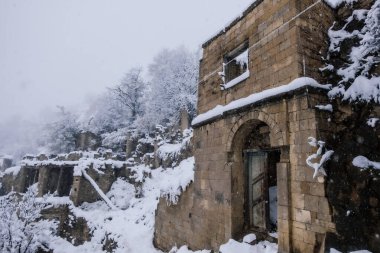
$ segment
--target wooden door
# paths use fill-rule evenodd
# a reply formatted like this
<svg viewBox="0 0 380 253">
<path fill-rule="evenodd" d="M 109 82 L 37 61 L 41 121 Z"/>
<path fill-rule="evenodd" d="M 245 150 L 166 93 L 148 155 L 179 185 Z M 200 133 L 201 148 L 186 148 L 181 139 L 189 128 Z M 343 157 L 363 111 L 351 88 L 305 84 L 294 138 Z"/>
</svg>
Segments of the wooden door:
<svg viewBox="0 0 380 253">
<path fill-rule="evenodd" d="M 267 229 L 267 211 L 268 207 L 267 194 L 266 195 L 267 189 L 267 154 L 263 152 L 246 152 L 245 161 L 248 179 L 248 190 L 247 194 L 248 200 L 248 205 L 246 205 L 248 209 L 248 213 L 249 225 L 252 228 L 258 228 Z"/>
</svg>

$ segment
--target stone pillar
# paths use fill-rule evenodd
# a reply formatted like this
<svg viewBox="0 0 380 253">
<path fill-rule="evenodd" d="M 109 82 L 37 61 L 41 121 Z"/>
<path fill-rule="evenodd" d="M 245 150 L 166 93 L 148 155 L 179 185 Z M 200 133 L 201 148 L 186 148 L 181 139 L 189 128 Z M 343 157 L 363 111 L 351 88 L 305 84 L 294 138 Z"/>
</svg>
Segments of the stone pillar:
<svg viewBox="0 0 380 253">
<path fill-rule="evenodd" d="M 290 162 L 281 162 L 277 164 L 277 173 L 278 209 L 277 219 L 278 221 L 278 253 L 291 253 L 291 243 L 290 239 L 291 231 L 290 232 L 291 227 L 290 220 L 291 220 L 290 213 L 290 188 L 289 184 L 290 176 Z"/>
<path fill-rule="evenodd" d="M 188 114 L 187 110 L 183 109 L 181 110 L 180 119 L 180 125 L 181 131 L 185 131 L 184 130 L 189 128 L 190 126 L 189 118 L 189 114 Z"/>
<path fill-rule="evenodd" d="M 48 187 L 49 174 L 49 170 L 47 167 L 43 166 L 39 168 L 38 188 L 38 196 L 40 197 L 47 193 L 48 191 L 47 187 Z"/>
<path fill-rule="evenodd" d="M 159 158 L 157 153 L 158 147 L 157 140 L 155 140 L 154 143 L 154 168 L 158 168 L 160 165 L 160 158 Z"/>
<path fill-rule="evenodd" d="M 130 158 L 133 151 L 133 139 L 132 141 L 131 133 L 128 132 L 126 138 L 126 157 L 129 158 Z"/>
</svg>

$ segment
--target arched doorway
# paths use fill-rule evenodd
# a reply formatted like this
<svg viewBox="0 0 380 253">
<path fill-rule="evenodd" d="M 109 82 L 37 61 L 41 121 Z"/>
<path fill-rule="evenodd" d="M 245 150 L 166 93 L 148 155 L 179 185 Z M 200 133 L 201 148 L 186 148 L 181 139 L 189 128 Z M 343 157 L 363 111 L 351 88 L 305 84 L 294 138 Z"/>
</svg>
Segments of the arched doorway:
<svg viewBox="0 0 380 253">
<path fill-rule="evenodd" d="M 265 233 L 277 231 L 277 163 L 279 163 L 281 158 L 281 152 L 279 147 L 272 147 L 270 139 L 271 138 L 270 127 L 264 122 L 257 120 L 249 120 L 240 127 L 235 134 L 232 143 L 232 148 L 230 154 L 232 165 L 231 175 L 232 179 L 232 229 L 233 235 L 237 237 L 246 232 L 251 231 L 259 233 Z"/>
</svg>

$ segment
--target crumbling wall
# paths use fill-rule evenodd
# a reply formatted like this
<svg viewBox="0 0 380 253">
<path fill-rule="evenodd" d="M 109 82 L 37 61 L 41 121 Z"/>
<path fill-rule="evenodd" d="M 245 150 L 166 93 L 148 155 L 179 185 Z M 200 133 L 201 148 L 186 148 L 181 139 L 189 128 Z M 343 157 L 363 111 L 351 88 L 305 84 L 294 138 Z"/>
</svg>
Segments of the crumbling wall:
<svg viewBox="0 0 380 253">
<path fill-rule="evenodd" d="M 77 217 L 70 212 L 70 208 L 66 205 L 60 205 L 62 206 L 48 208 L 43 210 L 41 214 L 44 219 L 53 220 L 57 221 L 58 223 L 57 235 L 71 242 L 74 246 L 80 245 L 87 241 L 90 241 L 91 235 L 90 231 L 85 219 L 81 217 Z"/>
</svg>

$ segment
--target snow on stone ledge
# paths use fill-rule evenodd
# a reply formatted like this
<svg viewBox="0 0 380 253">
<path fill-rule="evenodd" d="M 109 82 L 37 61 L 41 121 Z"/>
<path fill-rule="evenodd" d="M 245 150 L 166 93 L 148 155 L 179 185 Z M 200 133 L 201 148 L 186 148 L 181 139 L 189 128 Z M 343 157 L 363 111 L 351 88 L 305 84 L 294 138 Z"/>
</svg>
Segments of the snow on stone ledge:
<svg viewBox="0 0 380 253">
<path fill-rule="evenodd" d="M 248 78 L 249 78 L 250 74 L 249 70 L 245 71 L 244 73 L 230 81 L 223 86 L 225 88 L 223 89 L 227 89 L 231 88 L 236 85 L 240 83 Z"/>
<path fill-rule="evenodd" d="M 181 193 L 186 190 L 186 189 L 193 180 L 194 182 L 194 156 L 184 160 L 176 167 L 167 169 L 161 169 L 152 171 L 152 174 L 155 181 L 156 187 L 160 189 L 160 196 L 166 198 L 170 204 L 176 204 Z"/>
<path fill-rule="evenodd" d="M 17 176 L 20 171 L 21 167 L 22 166 L 13 166 L 15 167 L 11 167 L 5 170 L 4 173 L 5 174 L 13 174 L 13 176 Z"/>
<path fill-rule="evenodd" d="M 261 92 L 251 94 L 247 97 L 243 98 L 233 101 L 226 105 L 222 106 L 223 105 L 218 105 L 214 108 L 204 113 L 199 115 L 192 121 L 192 125 L 194 126 L 206 121 L 223 115 L 225 112 L 240 108 L 250 104 L 264 100 L 268 98 L 296 90 L 297 89 L 308 86 L 318 88 L 329 90 L 331 87 L 331 85 L 321 85 L 315 80 L 311 78 L 306 77 L 302 77 L 294 80 L 288 84 L 273 88 L 265 90 Z"/>
<path fill-rule="evenodd" d="M 357 167 L 365 169 L 372 167 L 380 170 L 380 162 L 375 162 L 371 161 L 367 158 L 363 156 L 358 156 L 353 159 L 352 164 Z"/>
<path fill-rule="evenodd" d="M 170 143 L 165 143 L 160 146 L 157 151 L 157 153 L 158 157 L 165 160 L 169 157 L 174 158 L 178 156 L 181 152 L 181 150 L 185 149 L 188 144 L 189 146 L 190 141 L 193 136 L 193 131 L 188 129 L 184 131 L 184 138 L 181 143 L 172 144 Z"/>
</svg>

